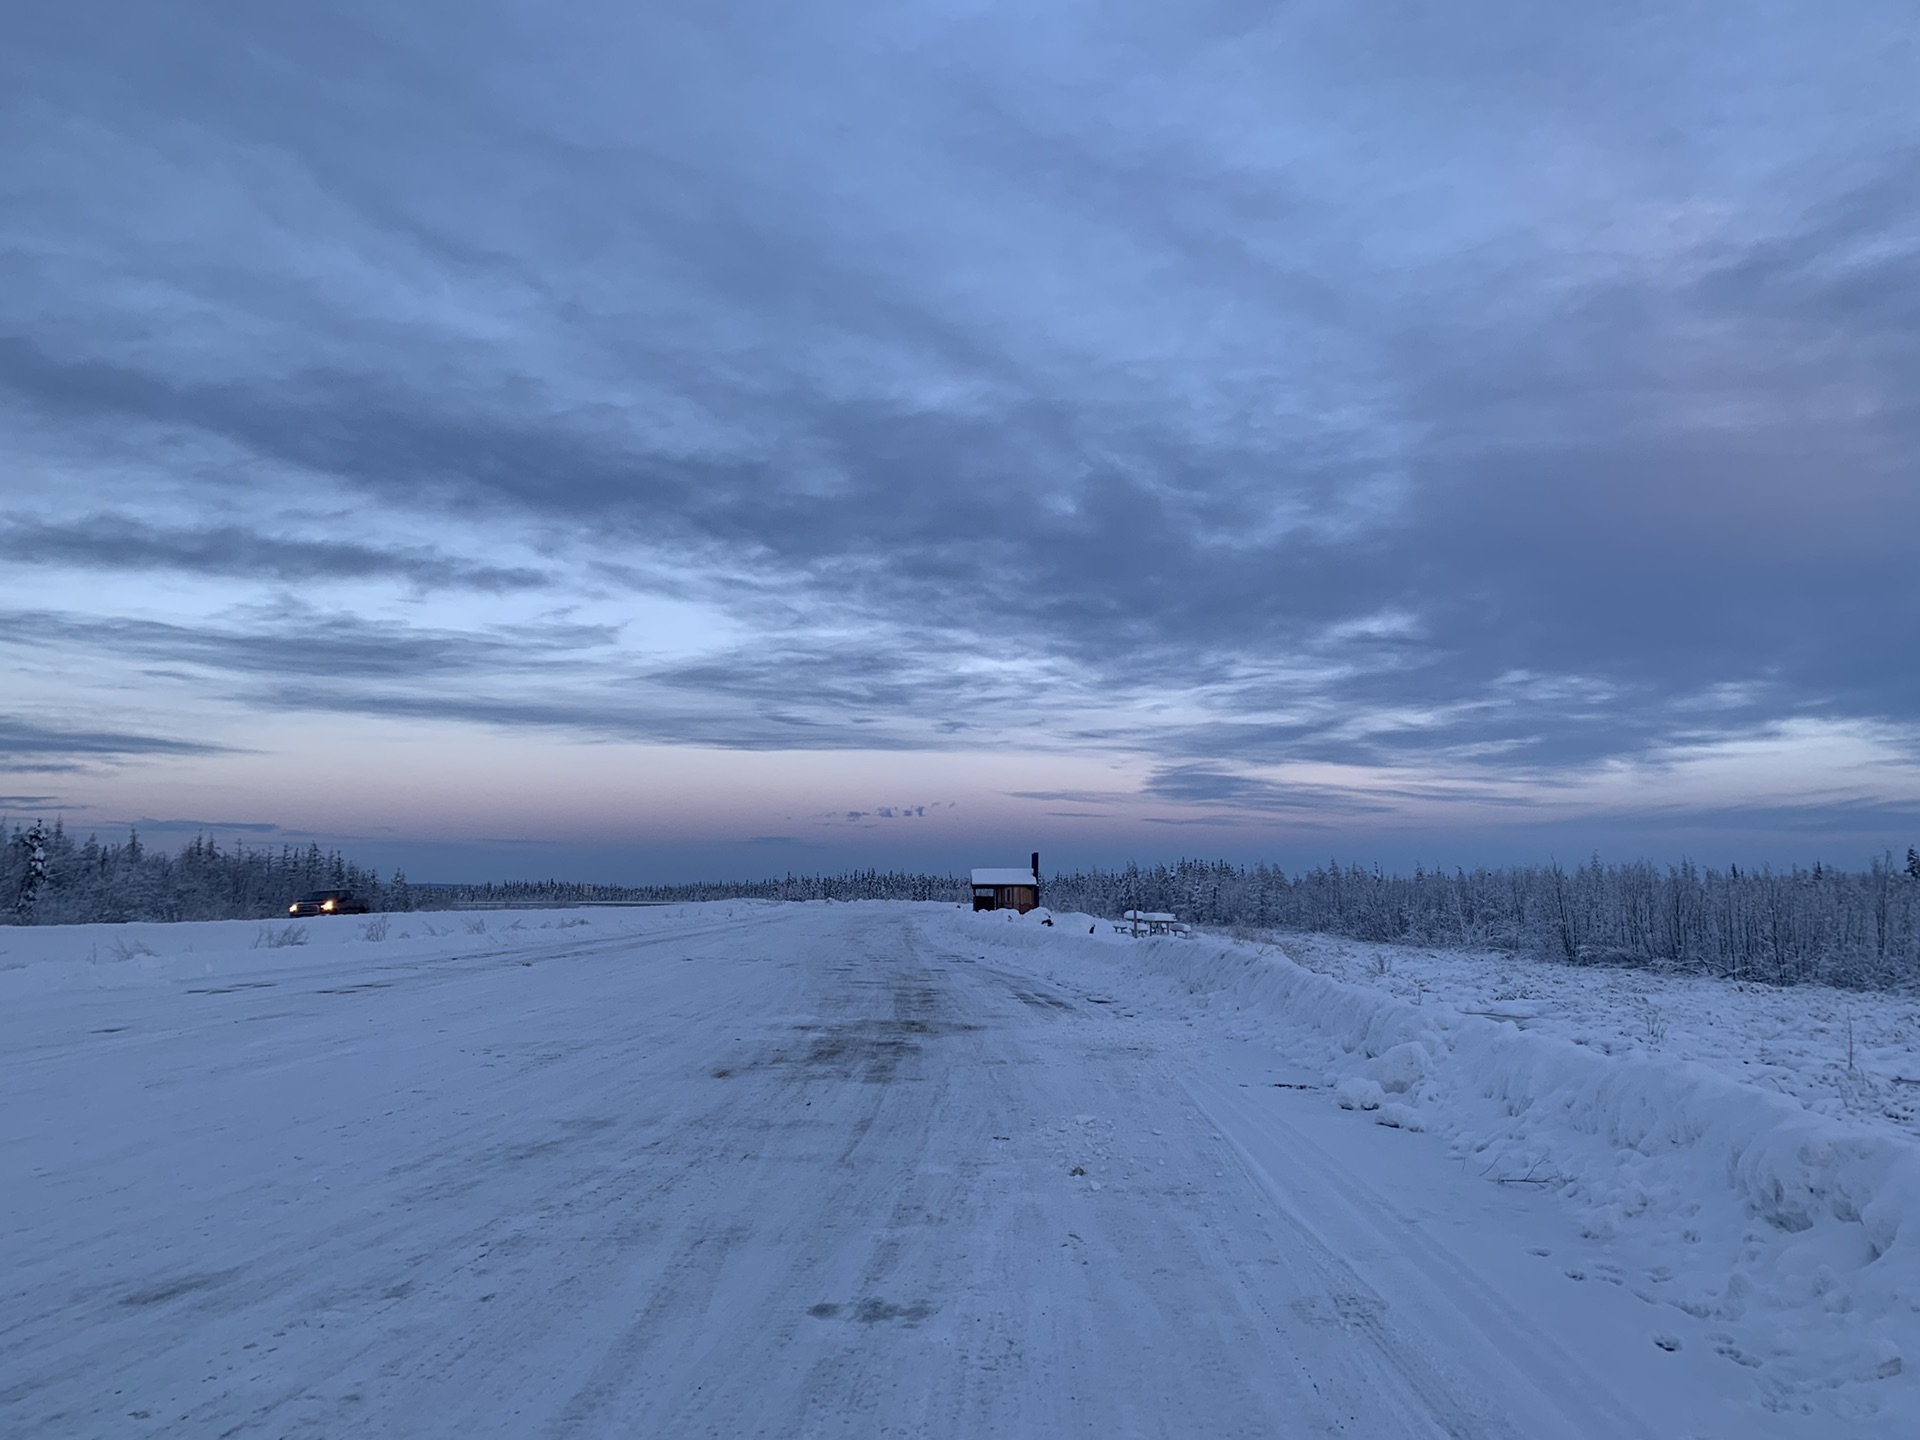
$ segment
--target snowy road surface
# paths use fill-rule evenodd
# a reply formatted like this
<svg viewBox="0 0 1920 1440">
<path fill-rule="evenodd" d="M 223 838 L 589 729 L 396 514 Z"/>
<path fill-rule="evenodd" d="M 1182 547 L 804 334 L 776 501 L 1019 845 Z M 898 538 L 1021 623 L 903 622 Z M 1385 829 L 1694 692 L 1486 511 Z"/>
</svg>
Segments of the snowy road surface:
<svg viewBox="0 0 1920 1440">
<path fill-rule="evenodd" d="M 347 921 L 303 947 L 245 949 L 257 926 L 95 927 L 90 957 L 4 970 L 4 1294 L 0 1301 L 0 1431 L 11 1436 L 973 1436 L 1734 1437 L 1881 1434 L 1869 1405 L 1856 1432 L 1763 1402 L 1752 1372 L 1699 1343 L 1654 1344 L 1670 1324 L 1624 1288 L 1568 1278 L 1582 1241 L 1558 1196 L 1488 1182 L 1429 1135 L 1364 1123 L 1331 1104 L 1319 1071 L 1113 963 L 1089 936 L 1002 926 L 946 907 L 741 904 L 603 916 L 564 930 L 556 913 L 443 934 L 345 942 Z"/>
</svg>

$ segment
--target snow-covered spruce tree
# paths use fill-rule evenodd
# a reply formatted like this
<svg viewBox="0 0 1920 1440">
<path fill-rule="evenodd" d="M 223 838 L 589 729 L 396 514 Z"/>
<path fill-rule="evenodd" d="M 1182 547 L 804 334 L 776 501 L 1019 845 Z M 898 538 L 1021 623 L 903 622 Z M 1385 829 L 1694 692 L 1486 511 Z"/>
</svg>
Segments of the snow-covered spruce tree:
<svg viewBox="0 0 1920 1440">
<path fill-rule="evenodd" d="M 22 873 L 14 906 L 14 914 L 20 924 L 33 924 L 41 893 L 46 884 L 48 871 L 47 836 L 43 822 L 36 820 L 29 831 L 17 837 L 15 844 L 23 851 Z"/>
</svg>

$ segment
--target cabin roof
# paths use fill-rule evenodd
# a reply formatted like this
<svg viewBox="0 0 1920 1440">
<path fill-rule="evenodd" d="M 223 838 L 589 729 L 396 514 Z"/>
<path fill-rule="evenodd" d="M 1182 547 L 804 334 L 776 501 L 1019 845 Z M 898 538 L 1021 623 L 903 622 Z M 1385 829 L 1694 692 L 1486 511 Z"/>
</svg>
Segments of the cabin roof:
<svg viewBox="0 0 1920 1440">
<path fill-rule="evenodd" d="M 976 868 L 971 871 L 972 878 L 971 883 L 976 886 L 1010 886 L 1014 885 L 1037 886 L 1038 880 L 1031 870 L 1016 868 Z"/>
</svg>

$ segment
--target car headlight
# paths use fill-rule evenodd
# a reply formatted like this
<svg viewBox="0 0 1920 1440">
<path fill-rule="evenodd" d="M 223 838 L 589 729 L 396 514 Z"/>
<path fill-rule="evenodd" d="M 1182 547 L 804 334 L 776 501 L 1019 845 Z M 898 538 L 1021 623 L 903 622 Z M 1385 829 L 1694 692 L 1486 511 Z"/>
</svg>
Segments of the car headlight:
<svg viewBox="0 0 1920 1440">
<path fill-rule="evenodd" d="M 335 907 L 335 902 L 331 900 L 324 901 L 321 908 L 327 911 L 332 911 Z"/>
</svg>

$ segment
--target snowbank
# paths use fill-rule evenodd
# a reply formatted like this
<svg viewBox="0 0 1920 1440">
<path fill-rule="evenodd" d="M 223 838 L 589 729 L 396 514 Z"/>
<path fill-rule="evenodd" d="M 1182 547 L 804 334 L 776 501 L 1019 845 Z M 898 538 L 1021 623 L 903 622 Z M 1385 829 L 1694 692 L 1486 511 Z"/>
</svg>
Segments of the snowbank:
<svg viewBox="0 0 1920 1440">
<path fill-rule="evenodd" d="M 1421 1004 L 1306 969 L 1276 949 L 1209 939 L 1136 941 L 1114 954 L 1189 991 L 1284 1023 L 1287 1053 L 1323 1065 L 1337 1104 L 1377 1123 L 1438 1132 L 1492 1181 L 1556 1189 L 1579 1206 L 1586 1235 L 1608 1244 L 1621 1263 L 1614 1282 L 1719 1325 L 1714 1338 L 1730 1359 L 1766 1367 L 1779 1404 L 1793 1406 L 1795 1393 L 1849 1382 L 1911 1381 L 1920 1360 L 1920 1145 L 1905 1135 L 1830 1116 L 1702 1065 L 1645 1051 L 1611 1055 L 1559 1035 L 1529 1033 L 1515 1020 L 1478 1015 L 1426 996 Z"/>
</svg>

